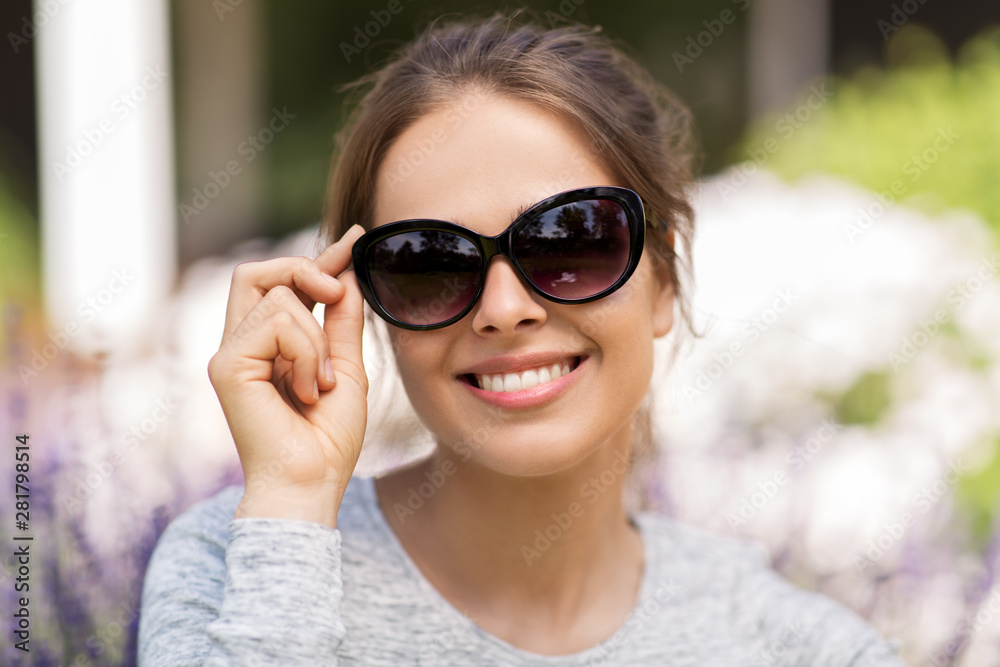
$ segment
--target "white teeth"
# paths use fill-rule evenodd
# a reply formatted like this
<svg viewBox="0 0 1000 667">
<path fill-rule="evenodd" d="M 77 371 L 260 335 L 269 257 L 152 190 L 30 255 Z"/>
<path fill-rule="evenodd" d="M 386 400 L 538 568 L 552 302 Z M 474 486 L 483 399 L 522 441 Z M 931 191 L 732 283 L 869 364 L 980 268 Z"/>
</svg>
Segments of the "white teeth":
<svg viewBox="0 0 1000 667">
<path fill-rule="evenodd" d="M 542 384 L 550 382 L 568 374 L 571 369 L 568 361 L 534 369 L 530 369 L 519 373 L 493 374 L 477 374 L 476 378 L 479 387 L 488 391 L 497 392 L 515 392 L 530 389 Z"/>
<path fill-rule="evenodd" d="M 503 386 L 504 392 L 515 392 L 521 390 L 521 377 L 515 374 L 505 374 L 503 382 Z"/>
</svg>

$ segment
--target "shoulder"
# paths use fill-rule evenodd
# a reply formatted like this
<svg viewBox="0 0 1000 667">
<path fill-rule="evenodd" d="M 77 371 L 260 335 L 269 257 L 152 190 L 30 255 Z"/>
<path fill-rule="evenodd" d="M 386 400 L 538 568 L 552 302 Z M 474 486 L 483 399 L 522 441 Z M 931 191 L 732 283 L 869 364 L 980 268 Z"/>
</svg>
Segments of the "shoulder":
<svg viewBox="0 0 1000 667">
<path fill-rule="evenodd" d="M 635 516 L 636 521 L 640 524 L 644 538 L 648 535 L 657 545 L 669 548 L 671 553 L 679 557 L 696 555 L 713 559 L 730 560 L 737 557 L 741 562 L 746 558 L 763 559 L 767 553 L 761 544 L 752 541 L 717 535 L 697 527 L 680 523 L 667 516 L 653 512 L 643 512 Z"/>
<path fill-rule="evenodd" d="M 174 519 L 160 536 L 147 567 L 143 584 L 139 631 L 140 663 L 153 664 L 165 657 L 195 661 L 208 652 L 211 646 L 202 628 L 216 617 L 222 602 L 226 573 L 225 556 L 229 525 L 242 494 L 242 487 L 233 486 L 226 488 L 209 498 L 197 503 Z"/>
<path fill-rule="evenodd" d="M 646 511 L 634 517 L 640 526 L 644 541 L 648 541 L 647 554 L 656 570 L 663 573 L 672 573 L 672 578 L 685 581 L 688 594 L 714 593 L 721 588 L 730 589 L 749 575 L 768 570 L 767 553 L 763 545 L 754 542 L 716 535 L 701 529 L 679 523 L 666 516 Z"/>
<path fill-rule="evenodd" d="M 231 485 L 196 503 L 178 515 L 172 520 L 159 538 L 157 549 L 162 545 L 170 546 L 186 540 L 199 542 L 206 546 L 210 544 L 221 545 L 224 551 L 231 523 L 244 492 L 243 485 Z M 359 526 L 368 525 L 372 506 L 371 495 L 367 487 L 372 482 L 367 478 L 352 477 L 347 487 L 338 516 L 338 526 L 343 523 Z"/>
<path fill-rule="evenodd" d="M 243 494 L 243 487 L 234 485 L 225 488 L 210 497 L 196 503 L 173 519 L 161 535 L 154 550 L 150 566 L 168 556 L 170 561 L 174 562 L 191 559 L 202 560 L 207 557 L 223 561 L 228 535 L 229 525 L 232 520 L 237 506 Z"/>
<path fill-rule="evenodd" d="M 413 572 L 405 555 L 388 525 L 379 506 L 374 486 L 374 477 L 352 477 L 346 489 L 338 514 L 338 528 L 342 537 L 342 556 L 345 574 L 352 585 L 373 586 L 395 585 L 403 581 L 412 581 Z"/>
<path fill-rule="evenodd" d="M 244 491 L 241 486 L 228 486 L 214 495 L 195 504 L 172 520 L 160 536 L 150 558 L 144 586 L 145 603 L 155 603 L 155 599 L 148 599 L 160 591 L 168 590 L 180 580 L 190 583 L 189 574 L 196 572 L 209 579 L 215 579 L 217 583 L 224 581 L 224 562 L 229 526 Z"/>
<path fill-rule="evenodd" d="M 750 656 L 764 664 L 850 665 L 900 665 L 893 646 L 881 639 L 872 627 L 854 612 L 830 598 L 794 585 L 771 568 L 766 549 L 760 543 L 716 535 L 694 527 L 682 525 L 663 515 L 644 513 L 636 516 L 653 561 L 650 565 L 659 581 L 668 581 L 679 608 L 685 609 L 696 633 L 711 637 L 726 637 L 735 645 L 743 646 Z"/>
<path fill-rule="evenodd" d="M 262 530 L 276 526 L 299 526 L 300 522 L 281 522 L 274 520 L 241 520 L 233 523 L 236 510 L 243 496 L 244 489 L 243 485 L 231 485 L 196 503 L 173 519 L 159 538 L 154 553 L 170 552 L 172 558 L 184 553 L 199 553 L 223 559 L 235 524 L 253 525 L 255 529 Z M 345 530 L 356 537 L 358 533 L 370 530 L 373 506 L 369 488 L 371 479 L 352 477 L 345 492 L 338 516 L 338 529 Z"/>
</svg>

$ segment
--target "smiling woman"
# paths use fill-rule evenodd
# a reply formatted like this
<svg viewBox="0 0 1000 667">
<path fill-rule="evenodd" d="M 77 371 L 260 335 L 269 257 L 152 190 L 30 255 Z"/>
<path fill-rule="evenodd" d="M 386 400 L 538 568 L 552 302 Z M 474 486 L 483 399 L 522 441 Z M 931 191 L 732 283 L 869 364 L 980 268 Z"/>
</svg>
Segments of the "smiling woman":
<svg viewBox="0 0 1000 667">
<path fill-rule="evenodd" d="M 777 578 L 754 547 L 687 529 L 658 514 L 626 512 L 622 490 L 636 455 L 636 422 L 653 370 L 653 342 L 675 327 L 675 310 L 687 324 L 683 253 L 692 237 L 687 113 L 595 28 L 543 28 L 519 16 L 434 25 L 371 78 L 338 150 L 323 230 L 331 244 L 317 259 L 287 258 L 240 265 L 234 273 L 223 343 L 208 367 L 239 452 L 247 485 L 227 489 L 176 520 L 162 536 L 146 575 L 140 636 L 142 664 L 342 664 L 899 665 L 892 649 L 853 613 Z M 360 341 L 365 299 L 388 324 L 397 366 L 410 402 L 438 444 L 430 457 L 372 480 L 352 477 L 366 429 L 366 380 Z M 310 311 L 325 303 L 322 328 Z"/>
</svg>

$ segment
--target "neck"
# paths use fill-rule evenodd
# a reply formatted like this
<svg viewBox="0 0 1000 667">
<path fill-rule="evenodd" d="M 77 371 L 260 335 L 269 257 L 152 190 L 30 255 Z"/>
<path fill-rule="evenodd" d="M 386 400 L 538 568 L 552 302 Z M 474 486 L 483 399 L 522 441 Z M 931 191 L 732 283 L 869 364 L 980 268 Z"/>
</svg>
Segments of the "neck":
<svg viewBox="0 0 1000 667">
<path fill-rule="evenodd" d="M 623 431 L 570 469 L 543 476 L 517 477 L 501 474 L 470 461 L 464 461 L 442 446 L 425 462 L 375 481 L 381 509 L 409 555 L 433 585 L 459 608 L 474 609 L 487 600 L 491 606 L 514 609 L 528 605 L 545 609 L 554 625 L 578 615 L 585 606 L 611 595 L 622 596 L 621 587 L 632 586 L 629 599 L 635 601 L 642 553 L 638 532 L 629 524 L 622 502 L 630 445 L 630 428 Z"/>
</svg>

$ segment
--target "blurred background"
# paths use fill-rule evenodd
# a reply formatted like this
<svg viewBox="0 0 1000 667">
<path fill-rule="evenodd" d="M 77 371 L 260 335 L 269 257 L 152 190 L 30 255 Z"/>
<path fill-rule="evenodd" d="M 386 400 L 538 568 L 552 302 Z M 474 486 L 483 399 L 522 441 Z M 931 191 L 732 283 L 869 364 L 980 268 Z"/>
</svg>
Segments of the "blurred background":
<svg viewBox="0 0 1000 667">
<path fill-rule="evenodd" d="M 652 400 L 658 457 L 634 479 L 632 502 L 718 533 L 763 541 L 777 569 L 797 583 L 841 600 L 899 643 L 908 665 L 1000 665 L 1000 133 L 1000 5 L 982 0 L 686 0 L 540 1 L 475 5 L 480 11 L 529 7 L 544 24 L 572 20 L 601 25 L 694 111 L 702 146 L 693 295 L 697 341 L 675 332 L 658 344 L 659 363 Z M 30 434 L 32 569 L 32 652 L 28 660 L 5 641 L 3 664 L 133 665 L 143 571 L 157 538 L 172 517 L 226 485 L 243 482 L 238 459 L 205 369 L 221 338 L 231 270 L 239 262 L 294 254 L 313 255 L 334 136 L 346 115 L 344 86 L 372 69 L 431 20 L 470 5 L 419 0 L 307 3 L 270 0 L 6 0 L 0 11 L 0 290 L 3 308 L 2 438 Z M 431 442 L 397 400 L 399 388 L 373 328 L 365 334 L 374 424 L 357 475 L 375 474 L 425 453 Z M 0 562 L 0 598 L 14 610 L 13 566 L 7 555 Z M 13 455 L 0 461 L 5 480 L 15 478 Z M 0 526 L 5 542 L 17 532 L 12 517 Z M 11 495 L 0 498 L 5 518 L 15 514 Z"/>
</svg>

